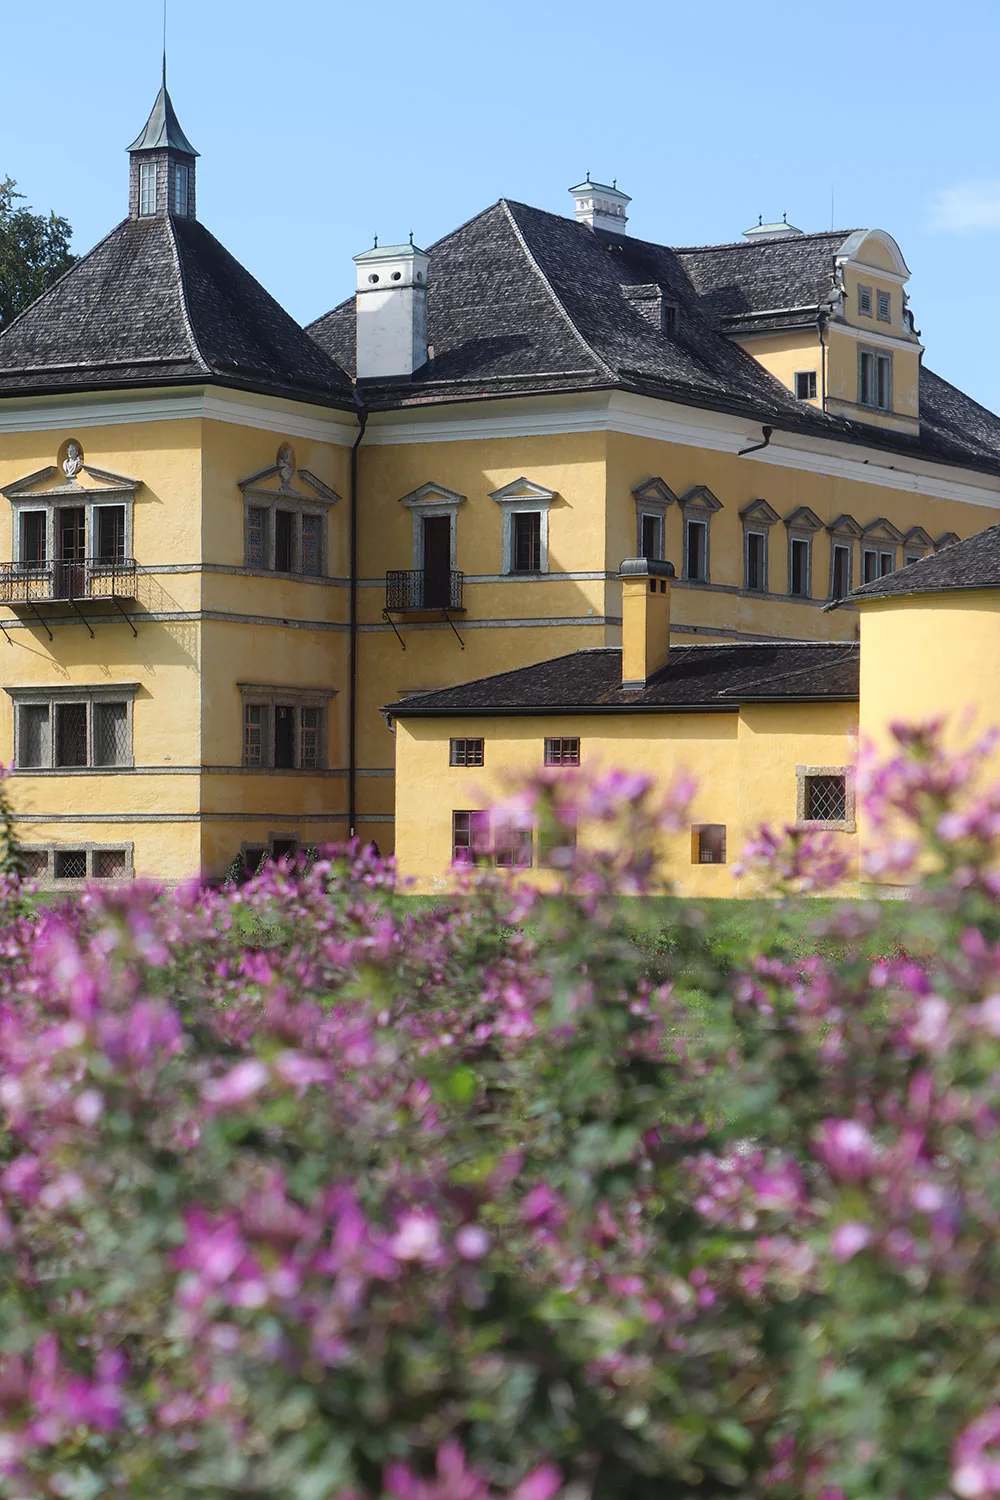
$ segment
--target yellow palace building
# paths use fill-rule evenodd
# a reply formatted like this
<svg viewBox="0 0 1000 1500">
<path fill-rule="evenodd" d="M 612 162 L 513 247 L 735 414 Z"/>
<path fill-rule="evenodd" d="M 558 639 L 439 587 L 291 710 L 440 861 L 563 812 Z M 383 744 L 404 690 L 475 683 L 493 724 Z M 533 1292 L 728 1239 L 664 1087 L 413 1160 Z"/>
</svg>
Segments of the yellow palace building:
<svg viewBox="0 0 1000 1500">
<path fill-rule="evenodd" d="M 454 848 L 454 813 L 475 810 L 449 762 L 453 732 L 444 735 L 445 765 L 416 764 L 403 739 L 444 718 L 406 716 L 427 695 L 583 653 L 619 675 L 630 593 L 656 582 L 655 610 L 673 661 L 751 661 L 762 692 L 737 713 L 745 750 L 711 760 L 727 800 L 705 808 L 705 826 L 734 828 L 768 813 L 775 767 L 749 747 L 795 710 L 779 681 L 804 642 L 848 676 L 860 617 L 853 589 L 874 585 L 992 524 L 1000 502 L 1000 420 L 928 370 L 906 293 L 909 270 L 892 236 L 874 228 L 805 235 L 789 224 L 757 225 L 732 245 L 669 249 L 627 234 L 627 195 L 587 180 L 573 189 L 571 217 L 502 199 L 432 246 L 376 245 L 355 257 L 356 295 L 302 330 L 197 220 L 197 154 L 180 125 L 164 85 L 129 155 L 128 217 L 0 335 L 0 756 L 12 766 L 17 823 L 38 879 L 62 887 L 87 879 L 221 877 L 231 864 L 355 834 L 392 850 L 399 825 L 402 865 L 432 883 Z M 805 753 L 788 727 L 781 766 L 838 766 L 853 690 L 845 677 L 816 703 L 816 741 Z M 553 719 L 540 739 L 582 738 Z M 550 674 L 549 706 L 568 701 Z"/>
</svg>

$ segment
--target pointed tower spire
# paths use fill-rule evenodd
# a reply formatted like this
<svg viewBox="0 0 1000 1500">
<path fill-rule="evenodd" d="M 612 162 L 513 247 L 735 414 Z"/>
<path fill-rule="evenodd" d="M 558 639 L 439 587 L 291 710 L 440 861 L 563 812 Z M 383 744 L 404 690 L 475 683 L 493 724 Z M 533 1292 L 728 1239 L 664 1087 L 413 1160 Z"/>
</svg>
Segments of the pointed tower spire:
<svg viewBox="0 0 1000 1500">
<path fill-rule="evenodd" d="M 195 217 L 195 162 L 199 154 L 188 139 L 180 125 L 166 86 L 166 51 L 164 47 L 162 66 L 162 83 L 143 131 L 129 147 L 130 161 L 130 216 L 138 218 L 160 216 L 168 213 L 183 217 Z"/>
</svg>

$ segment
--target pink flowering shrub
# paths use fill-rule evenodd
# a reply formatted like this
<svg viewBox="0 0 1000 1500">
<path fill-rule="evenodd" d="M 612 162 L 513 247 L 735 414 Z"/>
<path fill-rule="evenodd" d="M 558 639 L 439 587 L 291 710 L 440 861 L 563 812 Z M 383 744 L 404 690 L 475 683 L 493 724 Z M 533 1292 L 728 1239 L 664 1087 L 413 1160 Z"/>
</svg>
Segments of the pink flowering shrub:
<svg viewBox="0 0 1000 1500">
<path fill-rule="evenodd" d="M 620 895 L 649 889 L 658 830 L 683 826 L 690 786 L 678 784 L 661 803 L 641 778 L 544 777 L 521 794 L 561 852 L 561 887 L 543 896 L 474 868 L 456 899 L 428 907 L 396 895 L 391 867 L 356 849 L 335 851 L 305 871 L 273 865 L 237 891 L 93 891 L 74 904 L 32 909 L 13 879 L 4 884 L 0 960 L 0 1495 L 16 1500 L 56 1497 L 459 1500 L 676 1500 L 698 1497 L 986 1499 L 1000 1495 L 997 1286 L 1000 1275 L 1000 949 L 994 793 L 975 790 L 976 753 L 953 767 L 930 730 L 901 733 L 898 760 L 862 774 L 869 817 L 893 827 L 892 869 L 926 867 L 899 946 L 876 903 L 770 904 L 724 954 L 710 942 L 703 909 L 683 909 L 669 951 L 651 954 Z M 839 873 L 827 847 L 767 833 L 748 855 L 758 872 L 770 849 L 776 886 L 806 891 Z M 602 822 L 607 838 L 589 855 L 570 835 L 581 818 Z"/>
</svg>

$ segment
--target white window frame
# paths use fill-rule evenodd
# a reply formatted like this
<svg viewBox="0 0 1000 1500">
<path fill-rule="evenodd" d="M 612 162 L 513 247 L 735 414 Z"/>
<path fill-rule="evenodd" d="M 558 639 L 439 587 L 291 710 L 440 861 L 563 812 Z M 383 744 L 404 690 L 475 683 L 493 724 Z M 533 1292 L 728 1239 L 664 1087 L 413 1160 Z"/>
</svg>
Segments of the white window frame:
<svg viewBox="0 0 1000 1500">
<path fill-rule="evenodd" d="M 689 515 L 685 514 L 683 518 L 683 577 L 684 581 L 704 584 L 710 582 L 710 520 L 709 515 L 698 513 Z M 704 569 L 702 575 L 695 577 L 690 573 L 690 527 L 694 525 L 700 526 L 704 533 Z"/>
<path fill-rule="evenodd" d="M 793 529 L 788 531 L 787 564 L 787 595 L 792 598 L 801 599 L 809 599 L 813 597 L 812 584 L 813 562 L 813 533 L 803 530 Z M 804 545 L 806 549 L 805 590 L 801 592 L 793 592 L 793 563 L 794 549 L 795 545 Z"/>
<path fill-rule="evenodd" d="M 157 209 L 158 185 L 158 162 L 154 161 L 141 161 L 139 165 L 139 179 L 138 183 L 139 203 L 138 208 L 140 217 L 151 217 L 156 215 Z"/>
<path fill-rule="evenodd" d="M 894 410 L 894 369 L 892 351 L 859 344 L 858 349 L 858 405 L 867 410 L 891 414 Z M 871 399 L 867 401 L 863 399 L 863 366 L 865 359 L 871 359 Z M 888 370 L 886 403 L 879 403 L 879 375 L 881 365 L 886 365 Z"/>
<path fill-rule="evenodd" d="M 770 527 L 745 523 L 744 530 L 743 561 L 744 565 L 743 590 L 757 597 L 769 592 L 769 543 Z M 760 537 L 763 542 L 763 557 L 762 580 L 760 588 L 751 588 L 749 581 L 749 540 L 751 536 Z"/>
<path fill-rule="evenodd" d="M 643 519 L 648 516 L 659 522 L 659 549 L 656 560 L 666 560 L 666 511 L 670 505 L 676 503 L 677 497 L 662 478 L 653 476 L 631 490 L 636 507 L 636 556 L 643 556 Z"/>
<path fill-rule="evenodd" d="M 240 767 L 248 773 L 318 775 L 329 769 L 329 703 L 335 695 L 334 690 L 311 689 L 255 684 L 238 684 L 241 696 L 240 717 Z M 293 767 L 275 767 L 275 711 L 278 706 L 296 709 Z M 249 707 L 262 707 L 265 711 L 262 740 L 262 761 L 259 766 L 247 762 L 245 754 L 246 712 Z M 302 747 L 301 712 L 305 708 L 319 711 L 317 759 L 318 763 L 314 768 L 301 766 Z"/>
<path fill-rule="evenodd" d="M 840 538 L 833 534 L 831 541 L 830 588 L 829 596 L 831 600 L 839 598 L 847 598 L 854 586 L 853 573 L 854 547 L 852 539 L 846 537 Z M 836 558 L 838 550 L 847 552 L 847 586 L 842 595 L 835 592 Z"/>
<path fill-rule="evenodd" d="M 20 775 L 114 774 L 134 769 L 134 698 L 140 686 L 137 682 L 96 687 L 36 688 L 6 687 L 6 691 L 14 703 L 14 773 Z M 97 763 L 94 759 L 95 736 L 94 729 L 96 705 L 123 702 L 126 706 L 127 749 L 124 760 L 111 764 Z M 65 766 L 56 763 L 56 712 L 58 708 L 82 703 L 86 708 L 87 734 L 87 764 L 83 766 Z M 48 763 L 38 766 L 21 765 L 21 714 L 25 707 L 46 707 L 49 715 Z"/>
<path fill-rule="evenodd" d="M 794 382 L 794 393 L 797 399 L 804 400 L 817 400 L 817 372 L 814 368 L 810 370 L 796 371 L 793 378 Z M 798 388 L 801 380 L 807 381 L 807 394 L 803 395 Z"/>
<path fill-rule="evenodd" d="M 637 534 L 636 553 L 637 557 L 645 556 L 643 549 L 643 537 L 644 521 L 648 519 L 655 523 L 657 541 L 654 560 L 661 561 L 665 560 L 665 509 L 656 509 L 647 504 L 637 510 Z"/>
</svg>

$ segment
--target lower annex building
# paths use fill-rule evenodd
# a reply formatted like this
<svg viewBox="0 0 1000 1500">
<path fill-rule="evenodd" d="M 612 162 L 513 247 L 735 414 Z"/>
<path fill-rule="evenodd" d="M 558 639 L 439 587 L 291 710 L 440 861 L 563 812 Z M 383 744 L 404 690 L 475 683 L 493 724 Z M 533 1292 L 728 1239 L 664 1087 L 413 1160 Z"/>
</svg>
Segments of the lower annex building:
<svg viewBox="0 0 1000 1500">
<path fill-rule="evenodd" d="M 622 648 L 623 557 L 675 563 L 668 625 L 675 667 L 721 650 L 745 689 L 749 662 L 761 693 L 738 709 L 746 749 L 754 715 L 793 711 L 781 681 L 799 640 L 847 674 L 860 617 L 852 593 L 985 530 L 1000 509 L 1000 420 L 928 369 L 905 289 L 910 274 L 896 241 L 880 228 L 805 235 L 787 224 L 756 226 L 735 244 L 671 249 L 627 234 L 627 195 L 587 180 L 574 188 L 572 218 L 502 199 L 430 247 L 377 245 L 355 257 L 356 293 L 303 330 L 199 222 L 196 155 L 163 84 L 142 134 L 129 147 L 128 217 L 0 335 L 0 756 L 13 766 L 12 798 L 36 876 L 57 886 L 91 879 L 221 877 L 231 864 L 355 834 L 409 859 L 428 784 L 415 794 L 403 741 L 417 736 L 417 696 L 581 654 L 607 665 Z M 706 810 L 705 822 L 734 830 L 771 774 L 719 751 L 742 811 Z M 825 766 L 852 710 L 847 691 L 815 701 L 831 745 L 794 763 Z M 422 861 L 450 848 L 428 824 Z M 544 680 L 553 710 L 567 703 L 551 673 Z M 380 709 L 398 703 L 395 741 Z"/>
</svg>

